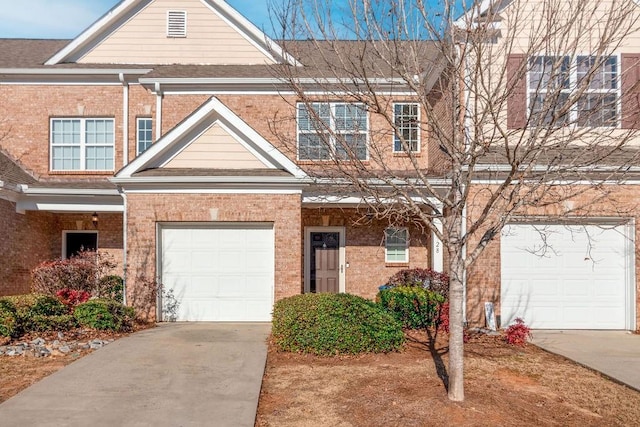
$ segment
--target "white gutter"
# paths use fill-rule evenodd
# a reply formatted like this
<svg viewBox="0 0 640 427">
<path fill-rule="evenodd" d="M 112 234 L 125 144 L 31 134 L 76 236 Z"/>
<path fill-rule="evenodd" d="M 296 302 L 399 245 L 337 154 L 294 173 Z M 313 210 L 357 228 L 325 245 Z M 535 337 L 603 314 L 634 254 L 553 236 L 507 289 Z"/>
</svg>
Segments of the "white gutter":
<svg viewBox="0 0 640 427">
<path fill-rule="evenodd" d="M 156 134 L 155 141 L 159 140 L 162 136 L 162 101 L 163 95 L 161 89 L 161 83 L 156 81 L 155 85 L 156 103 Z"/>
<path fill-rule="evenodd" d="M 152 184 L 185 184 L 189 183 L 194 184 L 200 183 L 239 184 L 294 184 L 305 185 L 308 183 L 303 180 L 298 179 L 294 177 L 271 177 L 249 176 L 237 176 L 233 177 L 225 176 L 143 176 L 141 177 L 119 178 L 116 177 L 110 178 L 110 181 L 119 185 Z"/>
<path fill-rule="evenodd" d="M 139 79 L 140 84 L 160 84 L 164 85 L 177 84 L 213 84 L 232 85 L 236 84 L 247 85 L 268 84 L 273 85 L 284 84 L 288 84 L 289 80 L 282 78 L 186 78 L 156 78 L 150 77 Z M 406 84 L 405 80 L 401 78 L 382 78 L 360 79 L 352 79 L 346 78 L 342 79 L 336 78 L 301 78 L 293 80 L 300 84 L 343 84 L 356 83 L 389 84 Z"/>
<path fill-rule="evenodd" d="M 115 189 L 93 189 L 89 188 L 83 189 L 57 188 L 30 188 L 26 185 L 21 185 L 19 191 L 27 195 L 50 195 L 95 196 L 118 196 L 119 192 Z"/>
<path fill-rule="evenodd" d="M 103 69 L 83 68 L 0 68 L 0 74 L 11 74 L 20 75 L 24 74 L 29 75 L 102 75 L 107 74 L 111 75 L 130 74 L 146 74 L 152 71 L 152 69 L 121 69 L 107 68 Z"/>
<path fill-rule="evenodd" d="M 128 268 L 127 260 L 128 234 L 127 220 L 128 216 L 127 209 L 127 205 L 128 203 L 126 193 L 120 191 L 123 201 L 123 304 L 126 305 L 127 303 L 127 266 Z"/>
<path fill-rule="evenodd" d="M 129 118 L 128 120 L 129 110 L 129 86 L 124 77 L 124 73 L 119 73 L 119 79 L 123 86 L 123 122 L 122 126 L 123 142 L 123 167 L 128 164 L 128 151 L 129 145 L 128 136 Z"/>
</svg>

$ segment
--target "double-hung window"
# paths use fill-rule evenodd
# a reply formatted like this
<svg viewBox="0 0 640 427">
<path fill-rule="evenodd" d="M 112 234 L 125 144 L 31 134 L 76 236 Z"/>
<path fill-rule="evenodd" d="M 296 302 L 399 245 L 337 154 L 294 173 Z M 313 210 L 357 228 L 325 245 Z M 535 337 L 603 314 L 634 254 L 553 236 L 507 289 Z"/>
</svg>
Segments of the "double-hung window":
<svg viewBox="0 0 640 427">
<path fill-rule="evenodd" d="M 393 152 L 417 152 L 420 150 L 419 137 L 419 105 L 416 103 L 398 103 L 394 105 L 394 120 L 395 126 Z"/>
<path fill-rule="evenodd" d="M 152 133 L 152 118 L 137 118 L 137 154 L 140 154 L 150 147 L 153 142 Z"/>
<path fill-rule="evenodd" d="M 308 104 L 298 103 L 298 159 L 303 160 L 327 160 L 333 158 L 345 160 L 353 159 L 364 160 L 368 159 L 367 143 L 368 123 L 367 112 L 364 104 L 334 103 L 316 103 Z"/>
<path fill-rule="evenodd" d="M 51 120 L 51 170 L 56 171 L 114 171 L 114 119 L 93 118 L 89 119 L 81 118 L 57 118 Z"/>
<path fill-rule="evenodd" d="M 536 56 L 530 59 L 528 90 L 529 109 L 533 125 L 545 125 L 562 126 L 572 124 L 579 127 L 617 127 L 619 120 L 618 102 L 619 96 L 619 74 L 618 58 L 614 56 L 604 57 L 580 55 L 573 59 L 568 56 Z M 576 90 L 581 90 L 581 94 L 573 104 L 569 106 L 568 102 Z"/>
<path fill-rule="evenodd" d="M 385 261 L 389 263 L 407 263 L 409 260 L 409 247 L 408 245 L 409 241 L 408 230 L 405 228 L 387 228 L 385 231 Z"/>
</svg>

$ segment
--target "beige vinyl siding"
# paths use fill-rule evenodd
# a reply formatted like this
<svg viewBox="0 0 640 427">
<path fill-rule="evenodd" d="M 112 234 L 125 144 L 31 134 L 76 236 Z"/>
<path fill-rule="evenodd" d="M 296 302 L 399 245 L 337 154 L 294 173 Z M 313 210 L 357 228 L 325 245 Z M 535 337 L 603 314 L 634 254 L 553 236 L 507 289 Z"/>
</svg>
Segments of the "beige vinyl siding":
<svg viewBox="0 0 640 427">
<path fill-rule="evenodd" d="M 270 61 L 267 56 L 245 38 L 211 9 L 199 0 L 155 0 L 108 36 L 79 60 L 80 63 L 147 64 L 231 64 L 235 65 L 262 64 Z M 186 37 L 167 37 L 167 13 L 169 11 L 186 11 Z"/>
<path fill-rule="evenodd" d="M 197 168 L 220 169 L 265 169 L 268 167 L 257 158 L 223 128 L 217 124 L 214 124 L 169 162 L 163 167 L 170 168 Z"/>
</svg>

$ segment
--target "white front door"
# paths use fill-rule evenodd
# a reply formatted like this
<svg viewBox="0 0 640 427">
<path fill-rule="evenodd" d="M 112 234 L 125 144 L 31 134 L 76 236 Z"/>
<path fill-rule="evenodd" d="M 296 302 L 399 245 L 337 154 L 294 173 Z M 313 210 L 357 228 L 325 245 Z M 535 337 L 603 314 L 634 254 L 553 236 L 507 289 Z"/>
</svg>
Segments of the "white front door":
<svg viewBox="0 0 640 427">
<path fill-rule="evenodd" d="M 240 224 L 196 226 L 161 225 L 161 280 L 166 292 L 171 290 L 177 304 L 177 321 L 270 321 L 274 298 L 274 277 L 275 273 L 274 248 L 274 231 L 272 225 L 244 225 Z M 170 302 L 165 299 L 164 303 L 165 309 Z"/>
</svg>

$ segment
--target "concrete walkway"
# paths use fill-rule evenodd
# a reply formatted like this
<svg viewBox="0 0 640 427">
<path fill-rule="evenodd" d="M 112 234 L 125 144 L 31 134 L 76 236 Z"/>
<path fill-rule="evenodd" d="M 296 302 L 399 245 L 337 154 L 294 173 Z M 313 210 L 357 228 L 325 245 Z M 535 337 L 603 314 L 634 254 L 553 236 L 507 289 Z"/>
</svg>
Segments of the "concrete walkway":
<svg viewBox="0 0 640 427">
<path fill-rule="evenodd" d="M 534 330 L 532 343 L 550 352 L 561 355 L 578 363 L 600 372 L 639 391 L 640 391 L 640 335 L 630 333 L 622 331 L 556 331 Z"/>
<path fill-rule="evenodd" d="M 266 361 L 266 339 L 270 330 L 270 324 L 170 323 L 125 337 L 75 362 L 27 389 L 0 405 L 0 425 L 51 426 L 254 426 L 256 410 Z"/>
</svg>

